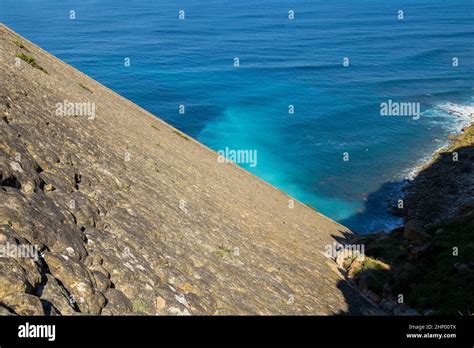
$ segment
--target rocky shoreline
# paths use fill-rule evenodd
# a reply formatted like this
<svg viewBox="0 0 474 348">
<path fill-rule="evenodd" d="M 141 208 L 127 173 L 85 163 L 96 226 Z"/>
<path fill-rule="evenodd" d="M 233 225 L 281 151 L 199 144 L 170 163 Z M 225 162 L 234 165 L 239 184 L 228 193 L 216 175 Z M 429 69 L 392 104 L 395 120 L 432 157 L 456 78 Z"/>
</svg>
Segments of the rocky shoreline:
<svg viewBox="0 0 474 348">
<path fill-rule="evenodd" d="M 405 219 L 405 225 L 388 233 L 379 233 L 349 238 L 347 244 L 365 245 L 365 260 L 358 260 L 358 254 L 351 254 L 336 260 L 354 286 L 367 298 L 387 313 L 395 315 L 432 315 L 437 314 L 460 315 L 472 315 L 474 311 L 474 124 L 467 126 L 458 134 L 449 136 L 450 143 L 435 153 L 433 157 L 421 167 L 414 179 L 406 183 L 402 204 L 393 210 Z"/>
<path fill-rule="evenodd" d="M 474 210 L 474 174 L 472 170 L 473 160 L 474 124 L 464 127 L 460 133 L 448 136 L 450 143 L 436 152 L 431 159 L 422 166 L 414 179 L 407 184 L 404 191 L 404 206 L 401 213 L 405 220 L 408 234 L 422 231 L 432 225 L 464 215 Z"/>
</svg>

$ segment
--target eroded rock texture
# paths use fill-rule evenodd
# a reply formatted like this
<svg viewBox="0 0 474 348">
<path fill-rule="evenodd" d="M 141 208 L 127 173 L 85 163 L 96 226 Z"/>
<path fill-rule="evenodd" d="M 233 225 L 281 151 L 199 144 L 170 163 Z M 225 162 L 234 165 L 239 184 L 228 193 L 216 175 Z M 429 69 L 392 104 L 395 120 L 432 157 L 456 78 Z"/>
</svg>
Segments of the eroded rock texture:
<svg viewBox="0 0 474 348">
<path fill-rule="evenodd" d="M 366 305 L 338 273 L 333 261 L 324 256 L 326 246 L 350 231 L 298 202 L 290 209 L 289 197 L 233 164 L 218 164 L 216 154 L 88 77 L 53 57 L 0 25 L 0 241 L 2 245 L 35 246 L 41 254 L 37 259 L 14 256 L 0 258 L 0 313 L 25 315 L 118 314 L 138 313 L 166 315 L 211 314 L 313 314 L 364 313 Z M 59 113 L 57 103 L 94 103 L 95 117 L 76 112 L 73 116 Z"/>
<path fill-rule="evenodd" d="M 433 158 L 423 167 L 413 181 L 406 186 L 404 217 L 406 221 L 405 232 L 405 237 L 411 240 L 423 240 L 428 238 L 426 231 L 436 225 L 441 223 L 474 216 L 474 125 L 472 124 L 463 129 L 462 133 L 450 137 L 452 142 L 448 147 L 437 152 Z"/>
</svg>

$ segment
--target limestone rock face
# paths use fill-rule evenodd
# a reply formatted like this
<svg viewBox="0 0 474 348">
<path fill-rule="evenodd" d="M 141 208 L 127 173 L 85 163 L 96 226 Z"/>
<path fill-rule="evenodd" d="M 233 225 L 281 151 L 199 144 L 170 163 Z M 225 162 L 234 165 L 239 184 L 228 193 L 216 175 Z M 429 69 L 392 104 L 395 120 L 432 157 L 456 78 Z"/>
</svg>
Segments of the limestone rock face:
<svg viewBox="0 0 474 348">
<path fill-rule="evenodd" d="M 290 197 L 233 164 L 218 163 L 217 154 L 130 102 L 0 25 L 0 246 L 19 251 L 0 258 L 0 314 L 38 315 L 107 314 L 191 315 L 202 314 L 307 314 L 366 313 L 367 305 L 342 277 L 333 261 L 324 255 L 325 246 L 352 232 L 300 203 L 289 204 Z"/>
</svg>

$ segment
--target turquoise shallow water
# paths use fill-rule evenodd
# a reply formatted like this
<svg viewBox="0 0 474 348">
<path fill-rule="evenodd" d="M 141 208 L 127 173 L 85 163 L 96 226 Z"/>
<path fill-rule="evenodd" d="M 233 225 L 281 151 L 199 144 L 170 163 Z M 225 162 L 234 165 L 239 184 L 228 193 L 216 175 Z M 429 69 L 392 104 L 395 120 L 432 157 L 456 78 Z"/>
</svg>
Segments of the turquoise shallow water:
<svg viewBox="0 0 474 348">
<path fill-rule="evenodd" d="M 472 103 L 472 81 L 474 73 L 472 16 L 474 11 L 473 1 L 410 0 L 385 2 L 376 0 L 356 1 L 225 1 L 94 1 L 26 1 L 0 0 L 0 20 L 42 47 L 214 149 L 242 149 L 257 150 L 258 165 L 240 164 L 260 177 L 356 231 L 365 233 L 396 226 L 400 221 L 386 212 L 386 199 L 398 195 L 398 182 L 423 159 L 444 143 L 447 133 L 459 127 L 462 120 L 449 115 L 443 105 L 448 102 L 463 106 Z M 379 104 L 388 100 L 420 103 L 422 114 L 419 120 L 408 117 L 381 117 Z M 288 20 L 288 10 L 295 10 L 295 20 Z M 185 20 L 179 20 L 177 12 L 185 9 Z M 397 12 L 404 10 L 404 20 L 397 20 Z M 349 57 L 349 67 L 342 66 L 343 57 Z M 452 57 L 459 58 L 459 66 L 453 68 Z M 125 57 L 131 58 L 130 68 L 123 65 Z M 76 20 L 69 19 L 70 9 L 76 12 Z M 185 105 L 186 114 L 179 114 L 179 105 Z M 294 105 L 295 114 L 288 114 L 288 105 Z M 240 67 L 233 67 L 235 57 L 240 58 Z M 342 161 L 346 151 L 350 161 Z"/>
</svg>

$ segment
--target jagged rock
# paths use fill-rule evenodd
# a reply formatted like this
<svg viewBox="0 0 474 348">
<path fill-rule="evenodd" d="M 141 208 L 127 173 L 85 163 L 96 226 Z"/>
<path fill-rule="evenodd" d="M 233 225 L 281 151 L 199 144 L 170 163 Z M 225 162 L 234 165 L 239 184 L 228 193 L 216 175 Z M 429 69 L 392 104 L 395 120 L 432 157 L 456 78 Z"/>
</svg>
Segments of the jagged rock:
<svg viewBox="0 0 474 348">
<path fill-rule="evenodd" d="M 352 263 L 356 261 L 362 262 L 360 261 L 363 260 L 364 256 L 359 251 L 355 251 L 348 249 L 349 250 L 344 250 L 338 253 L 335 259 L 337 265 L 344 269 L 349 269 Z"/>
<path fill-rule="evenodd" d="M 73 296 L 73 299 L 82 313 L 93 314 L 99 314 L 101 310 L 105 305 L 105 298 L 100 292 L 96 290 L 93 284 L 90 271 L 84 266 L 65 255 L 59 255 L 47 252 L 44 256 L 46 262 L 52 275 L 57 279 L 61 279 L 61 281 L 66 290 Z"/>
<path fill-rule="evenodd" d="M 408 233 L 417 239 L 422 239 L 426 237 L 422 232 L 420 236 L 418 231 L 423 231 L 444 221 L 465 217 L 473 213 L 474 201 L 474 157 L 474 125 L 463 128 L 463 132 L 451 137 L 451 143 L 445 148 L 439 150 L 419 171 L 414 180 L 410 182 L 405 189 L 406 193 L 404 200 L 405 207 L 404 216 L 407 223 L 413 226 L 420 226 L 424 228 L 414 228 Z M 453 161 L 453 152 L 457 153 L 458 161 Z"/>
<path fill-rule="evenodd" d="M 0 225 L 0 244 L 1 248 L 0 263 L 0 297 L 15 292 L 23 292 L 32 293 L 41 280 L 41 276 L 37 264 L 33 261 L 38 257 L 37 253 L 27 241 L 23 239 L 15 233 L 11 226 L 7 225 Z M 22 252 L 28 253 L 23 256 Z"/>
<path fill-rule="evenodd" d="M 15 316 L 16 314 L 12 311 L 7 308 L 0 303 L 0 316 Z"/>
<path fill-rule="evenodd" d="M 105 292 L 105 296 L 107 300 L 107 303 L 105 307 L 102 311 L 102 315 L 118 315 L 130 313 L 133 311 L 133 306 L 130 300 L 121 292 L 115 289 L 111 288 Z"/>
<path fill-rule="evenodd" d="M 109 278 L 103 273 L 99 271 L 92 271 L 93 279 L 94 277 L 95 287 L 98 291 L 103 292 L 108 289 L 111 285 L 111 282 Z"/>
<path fill-rule="evenodd" d="M 47 278 L 46 283 L 43 288 L 41 294 L 41 299 L 47 301 L 52 304 L 59 313 L 63 315 L 71 315 L 77 313 L 79 309 L 75 310 L 74 297 L 68 294 L 67 290 L 62 286 L 58 282 L 54 277 L 47 273 L 46 278 Z"/>
<path fill-rule="evenodd" d="M 12 293 L 31 292 L 33 291 L 33 286 L 29 283 L 27 278 L 26 271 L 12 258 L 0 258 L 0 299 Z"/>
<path fill-rule="evenodd" d="M 5 307 L 10 309 L 19 315 L 44 315 L 43 306 L 39 298 L 33 295 L 28 294 L 24 293 L 19 293 L 10 293 L 9 295 L 5 296 L 0 299 L 0 303 L 4 305 Z"/>
</svg>

